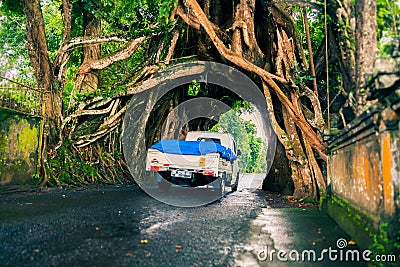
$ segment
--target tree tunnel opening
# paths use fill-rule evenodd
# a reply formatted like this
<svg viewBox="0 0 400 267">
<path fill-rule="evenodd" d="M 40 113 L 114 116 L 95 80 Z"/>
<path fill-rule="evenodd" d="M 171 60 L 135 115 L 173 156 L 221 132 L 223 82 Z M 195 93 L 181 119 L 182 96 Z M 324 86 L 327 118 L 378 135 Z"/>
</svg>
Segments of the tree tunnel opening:
<svg viewBox="0 0 400 267">
<path fill-rule="evenodd" d="M 145 139 L 147 148 L 156 142 L 162 139 L 184 139 L 188 131 L 208 131 L 218 122 L 220 113 L 213 113 L 211 109 L 209 112 L 204 112 L 204 110 L 196 110 L 200 113 L 207 113 L 214 117 L 200 116 L 192 119 L 181 125 L 180 129 L 174 129 L 178 126 L 177 121 L 183 119 L 178 117 L 178 115 L 188 116 L 189 110 L 184 111 L 180 114 L 176 114 L 173 120 L 168 121 L 167 129 L 162 129 L 168 117 L 173 110 L 184 102 L 201 98 L 207 98 L 214 99 L 221 102 L 229 108 L 239 108 L 238 105 L 241 105 L 244 101 L 240 96 L 228 89 L 214 84 L 199 82 L 192 82 L 192 83 L 179 86 L 169 91 L 159 99 L 150 113 L 146 125 L 146 132 Z M 179 135 L 170 135 L 178 131 Z M 171 132 L 163 132 L 163 130 Z"/>
<path fill-rule="evenodd" d="M 240 164 L 241 173 L 252 174 L 263 174 L 267 183 L 276 184 L 276 180 L 271 181 L 267 178 L 271 177 L 267 160 L 268 141 L 266 135 L 262 131 L 262 126 L 257 118 L 258 113 L 263 112 L 256 109 L 252 104 L 247 102 L 236 93 L 222 86 L 201 82 L 193 82 L 190 84 L 185 84 L 177 87 L 169 91 L 159 99 L 150 113 L 146 125 L 145 137 L 146 149 L 161 140 L 174 139 L 184 140 L 188 132 L 193 131 L 204 131 L 227 132 L 232 134 L 235 138 L 238 148 L 241 152 L 240 160 Z M 204 109 L 198 112 L 203 115 L 193 118 L 187 118 L 190 112 L 197 107 L 188 104 L 190 111 L 176 112 L 176 110 L 179 106 L 191 101 L 203 98 L 207 98 L 222 102 L 228 108 L 215 113 L 205 104 Z M 279 178 L 278 184 L 290 183 L 290 174 L 283 172 L 283 179 L 278 176 L 273 176 Z M 281 187 L 272 186 L 262 187 L 267 190 L 282 192 Z M 285 154 L 283 150 L 282 156 L 285 160 Z M 178 123 L 179 120 L 184 120 L 184 123 Z"/>
<path fill-rule="evenodd" d="M 238 188 L 237 177 L 243 172 L 248 179 L 245 188 L 251 191 L 261 187 L 262 182 L 271 167 L 275 152 L 276 136 L 269 121 L 265 98 L 260 89 L 249 76 L 230 66 L 214 62 L 196 61 L 177 64 L 171 68 L 159 72 L 136 89 L 136 96 L 132 98 L 125 115 L 122 143 L 124 150 L 124 156 L 132 176 L 140 187 L 155 198 L 163 202 L 174 205 L 181 205 L 183 196 L 192 190 L 202 190 L 202 186 L 190 185 L 195 180 L 193 175 L 198 171 L 206 176 L 218 177 L 217 181 L 226 181 L 227 188 Z M 218 159 L 218 165 L 205 165 L 207 166 L 229 166 L 225 168 L 221 167 L 212 170 L 214 174 L 204 174 L 210 170 L 204 165 L 199 165 L 203 154 L 190 154 L 182 153 L 181 145 L 196 145 L 198 149 L 200 144 L 182 142 L 187 132 L 193 135 L 198 134 L 217 135 L 221 138 L 227 138 L 224 147 L 229 149 L 233 147 L 243 152 L 232 158 L 224 158 L 223 149 L 205 154 Z M 169 183 L 186 181 L 186 185 L 171 188 L 175 190 L 182 190 L 181 194 L 175 196 L 155 190 L 154 186 L 165 180 Z M 200 194 L 191 206 L 204 204 L 204 195 Z M 174 144 L 174 152 L 165 152 L 164 143 Z M 227 192 L 222 185 L 216 187 L 211 182 L 207 187 L 220 188 L 223 192 Z M 159 172 L 172 173 L 165 179 Z M 215 164 L 209 158 L 206 163 Z M 202 141 L 197 139 L 187 139 L 191 141 Z M 183 177 L 191 180 L 182 181 Z M 208 198 L 207 203 L 213 200 Z M 193 164 L 185 164 L 189 161 Z M 171 140 L 166 142 L 161 140 Z"/>
</svg>

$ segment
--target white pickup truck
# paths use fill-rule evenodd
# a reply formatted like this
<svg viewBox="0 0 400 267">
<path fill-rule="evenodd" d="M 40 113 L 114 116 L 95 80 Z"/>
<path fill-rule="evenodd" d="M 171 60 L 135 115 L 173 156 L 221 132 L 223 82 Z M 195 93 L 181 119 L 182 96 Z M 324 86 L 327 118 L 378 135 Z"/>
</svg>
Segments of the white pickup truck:
<svg viewBox="0 0 400 267">
<path fill-rule="evenodd" d="M 226 133 L 221 133 L 198 131 L 193 131 L 188 133 L 185 141 L 181 140 L 163 140 L 152 146 L 148 149 L 146 163 L 146 171 L 157 171 L 159 179 L 158 181 L 161 189 L 166 190 L 170 189 L 171 183 L 182 186 L 197 187 L 209 187 L 224 195 L 227 191 L 228 186 L 233 191 L 237 190 L 239 176 L 239 172 L 237 156 L 241 154 L 237 149 L 233 136 Z"/>
</svg>

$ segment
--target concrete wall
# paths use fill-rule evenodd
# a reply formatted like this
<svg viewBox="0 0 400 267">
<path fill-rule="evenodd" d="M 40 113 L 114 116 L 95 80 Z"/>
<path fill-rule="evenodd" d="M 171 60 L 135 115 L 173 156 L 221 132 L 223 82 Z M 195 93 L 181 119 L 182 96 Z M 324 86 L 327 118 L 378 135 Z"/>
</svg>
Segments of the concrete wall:
<svg viewBox="0 0 400 267">
<path fill-rule="evenodd" d="M 357 205 L 362 209 L 368 212 L 375 217 L 379 215 L 381 209 L 380 204 L 382 193 L 382 177 L 380 174 L 380 145 L 377 135 L 372 135 L 351 145 L 334 151 L 330 157 L 329 172 L 329 177 L 332 192 L 336 195 L 346 199 Z"/>
<path fill-rule="evenodd" d="M 396 127 L 392 127 L 388 128 L 382 115 L 385 110 L 376 110 L 364 114 L 359 118 L 353 122 L 353 124 L 331 140 L 330 147 L 328 170 L 328 184 L 330 185 L 331 195 L 344 200 L 348 201 L 356 207 L 359 213 L 363 214 L 367 217 L 373 229 L 377 229 L 382 216 L 393 216 L 400 205 L 399 193 L 400 189 L 399 175 L 400 149 L 398 122 Z"/>
<path fill-rule="evenodd" d="M 32 184 L 36 183 L 32 176 L 37 173 L 38 163 L 38 151 L 41 119 L 39 118 L 17 113 L 6 109 L 0 108 L 0 128 L 1 132 L 0 141 L 0 186 L 22 184 Z"/>
<path fill-rule="evenodd" d="M 329 194 L 327 200 L 323 206 L 339 224 L 345 230 L 353 237 L 358 237 L 361 242 L 361 246 L 367 247 L 372 240 L 368 237 L 368 233 L 364 234 L 360 232 L 376 232 L 382 222 L 395 223 L 393 229 L 398 228 L 400 209 L 400 135 L 399 130 L 400 122 L 400 86 L 395 84 L 388 89 L 378 91 L 379 101 L 354 120 L 344 129 L 329 138 L 327 142 L 329 147 L 328 160 L 328 178 Z"/>
</svg>

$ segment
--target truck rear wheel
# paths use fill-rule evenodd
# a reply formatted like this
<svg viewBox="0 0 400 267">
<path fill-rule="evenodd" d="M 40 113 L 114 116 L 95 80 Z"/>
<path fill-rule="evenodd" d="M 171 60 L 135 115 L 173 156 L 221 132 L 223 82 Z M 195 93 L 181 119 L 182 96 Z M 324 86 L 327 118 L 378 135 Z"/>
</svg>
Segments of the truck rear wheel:
<svg viewBox="0 0 400 267">
<path fill-rule="evenodd" d="M 238 187 L 238 184 L 237 183 L 235 184 L 231 187 L 231 192 L 236 192 Z"/>
<path fill-rule="evenodd" d="M 218 187 L 216 191 L 218 195 L 218 196 L 223 197 L 225 195 L 226 183 L 226 173 L 223 173 L 221 178 L 218 179 L 220 179 L 219 188 Z"/>
</svg>

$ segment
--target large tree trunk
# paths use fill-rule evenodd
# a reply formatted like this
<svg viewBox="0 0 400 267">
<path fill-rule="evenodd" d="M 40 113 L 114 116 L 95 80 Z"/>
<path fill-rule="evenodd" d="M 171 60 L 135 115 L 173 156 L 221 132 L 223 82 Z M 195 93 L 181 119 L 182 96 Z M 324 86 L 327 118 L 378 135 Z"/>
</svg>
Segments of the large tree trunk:
<svg viewBox="0 0 400 267">
<path fill-rule="evenodd" d="M 376 30 L 377 26 L 376 17 L 376 0 L 364 0 L 362 1 L 356 1 L 355 9 L 356 19 L 355 41 L 356 47 L 356 66 L 357 88 L 356 92 L 357 108 L 357 113 L 358 115 L 362 113 L 366 103 L 366 92 L 363 88 L 365 85 L 365 75 L 372 74 L 376 55 L 377 40 L 376 39 Z"/>
<path fill-rule="evenodd" d="M 101 22 L 90 12 L 86 11 L 83 15 L 83 36 L 88 37 L 99 36 L 101 33 Z M 100 70 L 94 70 L 86 75 L 80 89 L 81 92 L 91 92 L 95 91 L 98 87 L 99 83 L 99 74 Z M 99 60 L 101 57 L 101 44 L 88 44 L 83 46 L 83 64 L 93 61 Z"/>
<path fill-rule="evenodd" d="M 62 99 L 65 82 L 66 73 L 66 69 L 67 63 L 70 58 L 70 53 L 62 53 L 59 51 L 53 63 L 54 71 L 54 76 L 57 77 L 58 82 L 59 86 L 59 94 Z M 72 14 L 72 4 L 70 0 L 62 0 L 63 20 L 63 34 L 62 43 L 65 44 L 69 42 L 71 38 L 72 20 L 71 22 Z M 62 46 L 60 49 L 61 50 Z"/>
<path fill-rule="evenodd" d="M 337 19 L 334 23 L 340 26 L 336 26 L 335 30 L 335 37 L 339 43 L 340 54 L 342 63 L 346 73 L 348 73 L 348 79 L 346 79 L 344 85 L 344 89 L 348 92 L 354 91 L 356 86 L 356 60 L 354 52 L 355 29 L 354 8 L 351 0 L 339 0 L 341 1 L 330 0 L 330 6 L 337 7 L 331 10 L 330 16 Z"/>
<path fill-rule="evenodd" d="M 51 155 L 58 138 L 58 128 L 61 119 L 62 109 L 61 94 L 55 90 L 52 65 L 48 56 L 48 50 L 45 32 L 43 15 L 42 14 L 39 0 L 23 0 L 22 2 L 26 19 L 27 46 L 30 59 L 36 81 L 39 89 L 42 93 L 42 102 L 44 106 L 43 112 L 44 122 L 44 126 L 41 145 L 39 153 L 39 169 L 43 177 L 43 184 L 47 183 L 46 159 L 48 154 Z"/>
<path fill-rule="evenodd" d="M 60 118 L 61 114 L 61 101 L 54 89 L 54 81 L 53 72 L 50 60 L 48 56 L 48 51 L 45 33 L 44 22 L 39 0 L 24 0 L 23 3 L 26 20 L 27 44 L 28 51 L 35 78 L 39 88 L 43 92 L 45 105 L 45 116 L 50 119 L 55 120 L 57 123 Z"/>
<path fill-rule="evenodd" d="M 328 11 L 329 15 L 333 20 L 329 28 L 335 40 L 331 42 L 332 39 L 328 39 L 330 52 L 334 52 L 330 55 L 329 61 L 331 64 L 338 60 L 342 75 L 343 87 L 347 101 L 346 105 L 351 108 L 356 115 L 361 113 L 366 104 L 366 96 L 364 88 L 365 84 L 365 75 L 372 73 L 372 69 L 375 61 L 377 44 L 376 35 L 376 1 L 372 0 L 359 1 L 343 0 L 328 0 L 330 8 Z M 333 51 L 338 49 L 340 59 L 337 58 L 337 53 Z M 322 59 L 320 55 L 316 57 Z"/>
</svg>

